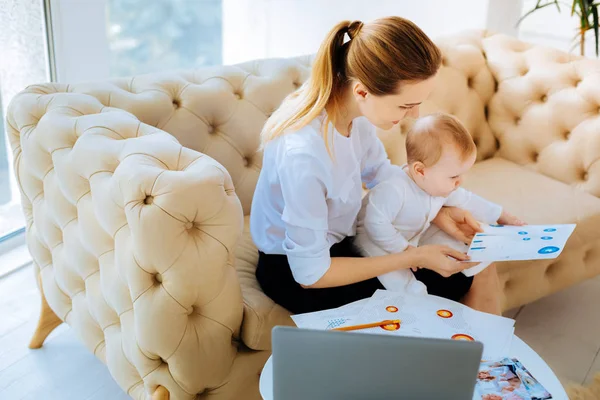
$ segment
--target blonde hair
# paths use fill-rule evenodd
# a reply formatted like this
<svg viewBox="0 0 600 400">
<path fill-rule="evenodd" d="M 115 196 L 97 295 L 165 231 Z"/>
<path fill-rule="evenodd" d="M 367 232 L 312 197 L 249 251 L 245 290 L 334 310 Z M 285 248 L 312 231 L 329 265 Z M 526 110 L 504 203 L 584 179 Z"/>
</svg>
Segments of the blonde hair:
<svg viewBox="0 0 600 400">
<path fill-rule="evenodd" d="M 342 21 L 331 30 L 321 45 L 313 62 L 311 75 L 307 82 L 285 99 L 281 105 L 266 122 L 261 133 L 262 146 L 289 131 L 301 129 L 321 114 L 324 109 L 328 111 L 325 129 L 332 122 L 339 109 L 343 90 L 352 79 L 362 83 L 371 94 L 379 96 L 396 93 L 400 82 L 412 82 L 425 80 L 435 75 L 440 67 L 442 58 L 440 50 L 423 31 L 410 21 L 400 17 L 386 17 L 364 24 L 360 21 Z M 327 128 L 323 133 L 328 152 L 330 149 L 327 136 Z M 345 33 L 350 40 L 344 44 Z"/>
<path fill-rule="evenodd" d="M 470 134 L 458 118 L 448 114 L 442 113 L 434 113 L 420 118 L 416 121 L 407 134 L 406 142 L 407 162 L 410 164 L 416 162 L 421 162 L 427 167 L 434 165 L 438 162 L 442 154 L 444 147 L 450 146 L 454 146 L 459 153 L 463 162 L 476 151 L 476 146 Z"/>
</svg>

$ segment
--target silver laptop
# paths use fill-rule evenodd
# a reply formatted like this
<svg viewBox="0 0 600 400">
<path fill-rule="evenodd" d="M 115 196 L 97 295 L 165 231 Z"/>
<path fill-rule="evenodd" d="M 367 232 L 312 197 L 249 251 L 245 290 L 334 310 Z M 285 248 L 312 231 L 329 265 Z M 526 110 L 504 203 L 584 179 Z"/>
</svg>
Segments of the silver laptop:
<svg viewBox="0 0 600 400">
<path fill-rule="evenodd" d="M 272 334 L 274 400 L 336 400 L 422 399 L 467 400 L 472 399 L 483 348 L 481 342 L 475 342 L 382 335 L 368 333 L 313 330 L 278 326 L 273 329 Z"/>
</svg>

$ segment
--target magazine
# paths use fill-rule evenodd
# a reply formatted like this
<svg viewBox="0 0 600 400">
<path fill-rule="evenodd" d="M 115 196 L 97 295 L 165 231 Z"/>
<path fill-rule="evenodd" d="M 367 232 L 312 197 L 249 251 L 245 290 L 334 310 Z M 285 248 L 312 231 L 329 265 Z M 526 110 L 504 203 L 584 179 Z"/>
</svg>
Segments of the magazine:
<svg viewBox="0 0 600 400">
<path fill-rule="evenodd" d="M 504 358 L 496 361 L 485 361 L 481 363 L 479 371 L 475 390 L 476 398 L 483 400 L 541 400 L 552 399 L 551 395 L 533 376 L 516 358 Z"/>
</svg>

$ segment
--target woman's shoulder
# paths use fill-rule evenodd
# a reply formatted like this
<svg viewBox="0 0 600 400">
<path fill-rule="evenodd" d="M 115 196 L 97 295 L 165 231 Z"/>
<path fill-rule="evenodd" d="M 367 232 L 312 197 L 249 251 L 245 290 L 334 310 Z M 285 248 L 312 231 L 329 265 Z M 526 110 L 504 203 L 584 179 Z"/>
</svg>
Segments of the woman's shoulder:
<svg viewBox="0 0 600 400">
<path fill-rule="evenodd" d="M 311 156 L 320 159 L 328 154 L 320 129 L 319 121 L 315 120 L 299 129 L 285 133 L 273 141 L 272 145 L 278 149 L 278 153 L 285 156 L 302 155 Z"/>
</svg>

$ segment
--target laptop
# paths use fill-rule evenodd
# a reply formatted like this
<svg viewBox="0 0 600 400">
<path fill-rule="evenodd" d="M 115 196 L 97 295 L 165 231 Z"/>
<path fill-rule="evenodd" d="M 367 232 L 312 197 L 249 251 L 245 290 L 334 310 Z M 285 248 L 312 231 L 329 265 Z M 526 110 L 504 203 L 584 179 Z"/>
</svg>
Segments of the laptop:
<svg viewBox="0 0 600 400">
<path fill-rule="evenodd" d="M 396 336 L 368 333 L 316 330 L 277 326 L 272 330 L 273 384 L 273 400 L 313 400 L 328 399 L 358 400 L 401 399 L 418 400 L 423 399 L 472 400 L 483 349 L 481 342 Z"/>
</svg>

